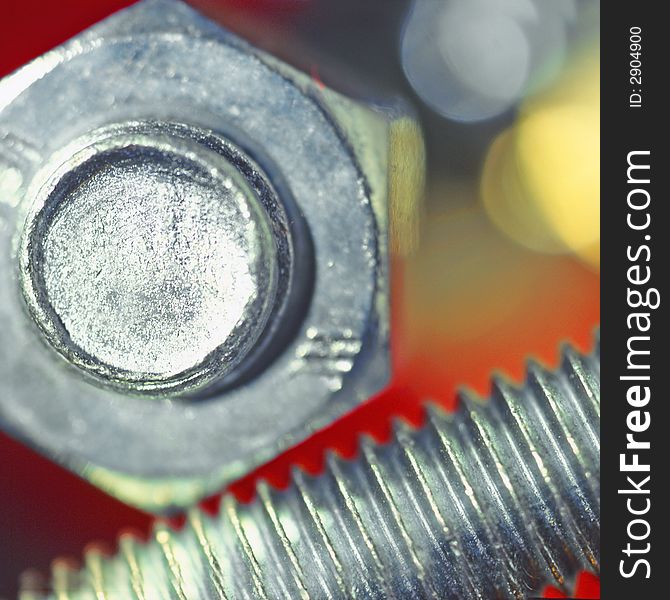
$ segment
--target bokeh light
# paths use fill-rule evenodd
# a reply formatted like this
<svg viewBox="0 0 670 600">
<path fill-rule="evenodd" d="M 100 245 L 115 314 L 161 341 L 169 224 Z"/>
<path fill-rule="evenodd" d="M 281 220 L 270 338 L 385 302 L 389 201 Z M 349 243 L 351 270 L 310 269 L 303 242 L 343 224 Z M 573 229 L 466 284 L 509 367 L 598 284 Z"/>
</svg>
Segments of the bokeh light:
<svg viewBox="0 0 670 600">
<path fill-rule="evenodd" d="M 540 89 L 551 81 L 561 69 L 566 53 L 568 29 L 577 16 L 577 5 L 573 0 L 550 2 L 543 0 L 415 0 L 404 29 L 402 43 L 402 64 L 408 79 L 418 95 L 437 112 L 454 120 L 469 122 L 490 118 L 507 111 L 530 91 Z"/>
<path fill-rule="evenodd" d="M 503 132 L 490 147 L 481 179 L 482 197 L 490 218 L 503 232 L 516 241 L 534 250 L 551 253 L 574 253 L 593 267 L 599 267 L 599 219 L 600 203 L 599 170 L 600 157 L 599 104 L 599 62 L 598 47 L 594 45 L 582 51 L 551 89 L 526 101 L 521 109 L 519 118 L 513 127 Z"/>
</svg>

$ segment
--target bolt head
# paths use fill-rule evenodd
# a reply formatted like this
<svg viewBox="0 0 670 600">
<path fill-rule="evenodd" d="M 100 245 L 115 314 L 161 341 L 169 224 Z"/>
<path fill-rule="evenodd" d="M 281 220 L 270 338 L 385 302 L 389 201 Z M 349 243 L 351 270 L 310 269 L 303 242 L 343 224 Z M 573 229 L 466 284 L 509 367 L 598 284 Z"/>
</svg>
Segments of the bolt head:
<svg viewBox="0 0 670 600">
<path fill-rule="evenodd" d="M 254 190 L 231 161 L 245 161 L 244 152 L 227 144 L 228 157 L 196 141 L 203 133 L 183 126 L 149 123 L 125 123 L 88 134 L 67 149 L 67 160 L 61 164 L 62 151 L 55 158 L 56 167 L 44 169 L 46 180 L 40 181 L 21 236 L 20 259 L 22 290 L 31 314 L 46 340 L 68 361 L 103 383 L 128 392 L 193 392 L 213 379 L 222 378 L 243 361 L 264 330 L 277 299 L 279 263 L 269 215 Z"/>
</svg>

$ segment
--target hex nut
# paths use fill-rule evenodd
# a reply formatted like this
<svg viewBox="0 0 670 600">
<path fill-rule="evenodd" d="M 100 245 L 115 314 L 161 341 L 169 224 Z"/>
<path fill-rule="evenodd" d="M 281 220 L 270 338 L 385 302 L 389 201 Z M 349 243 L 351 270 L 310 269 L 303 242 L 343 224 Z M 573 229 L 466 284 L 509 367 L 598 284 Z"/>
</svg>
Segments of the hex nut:
<svg viewBox="0 0 670 600">
<path fill-rule="evenodd" d="M 114 15 L 0 81 L 0 426 L 126 502 L 157 511 L 191 504 L 327 424 L 386 385 L 389 375 L 389 256 L 413 244 L 423 170 L 423 147 L 417 123 L 397 108 L 374 109 L 322 87 L 297 70 L 252 47 L 177 0 L 146 0 Z"/>
</svg>

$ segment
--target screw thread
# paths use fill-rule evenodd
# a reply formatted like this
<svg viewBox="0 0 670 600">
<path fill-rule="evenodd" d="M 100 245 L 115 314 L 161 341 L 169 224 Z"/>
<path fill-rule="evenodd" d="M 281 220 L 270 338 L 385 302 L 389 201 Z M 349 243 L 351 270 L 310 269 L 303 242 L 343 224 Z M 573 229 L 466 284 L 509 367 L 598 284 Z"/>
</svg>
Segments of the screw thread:
<svg viewBox="0 0 670 600">
<path fill-rule="evenodd" d="M 393 442 L 381 446 L 363 437 L 359 457 L 351 462 L 329 454 L 324 473 L 316 478 L 296 469 L 291 485 L 282 492 L 260 483 L 256 500 L 243 506 L 227 495 L 216 518 L 194 509 L 178 533 L 158 524 L 149 543 L 141 543 L 130 537 L 121 538 L 119 554 L 110 558 L 88 551 L 84 568 L 75 573 L 53 573 L 53 596 L 62 600 L 86 598 L 186 599 L 317 598 L 456 598 L 522 598 L 550 583 L 566 590 L 579 570 L 599 570 L 599 463 L 600 363 L 598 347 L 592 355 L 583 355 L 566 346 L 559 369 L 551 372 L 531 361 L 525 385 L 517 388 L 501 378 L 494 378 L 490 401 L 484 402 L 463 391 L 460 410 L 452 415 L 430 405 L 425 425 L 416 431 L 400 421 L 395 424 Z"/>
</svg>

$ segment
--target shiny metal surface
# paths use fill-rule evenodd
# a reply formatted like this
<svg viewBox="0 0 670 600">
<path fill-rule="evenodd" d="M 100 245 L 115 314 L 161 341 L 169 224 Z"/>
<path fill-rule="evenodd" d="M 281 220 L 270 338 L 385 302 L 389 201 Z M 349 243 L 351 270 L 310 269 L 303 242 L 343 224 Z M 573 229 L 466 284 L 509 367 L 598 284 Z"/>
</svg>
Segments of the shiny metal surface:
<svg viewBox="0 0 670 600">
<path fill-rule="evenodd" d="M 390 228 L 398 247 L 411 245 L 424 150 L 417 124 L 401 110 L 374 110 L 320 86 L 309 77 L 255 49 L 177 0 L 146 0 L 116 14 L 0 81 L 0 426 L 125 501 L 153 510 L 186 506 L 303 439 L 379 390 L 389 380 L 389 276 Z"/>
<path fill-rule="evenodd" d="M 241 361 L 262 333 L 275 302 L 279 267 L 269 216 L 250 185 L 224 156 L 192 141 L 198 134 L 183 127 L 148 124 L 126 124 L 88 135 L 84 147 L 59 168 L 38 190 L 23 232 L 20 259 L 24 293 L 32 313 L 47 338 L 70 362 L 125 387 L 153 390 L 195 382 L 209 371 L 210 376 L 222 376 Z M 234 158 L 241 161 L 242 153 L 236 149 Z"/>
<path fill-rule="evenodd" d="M 324 474 L 314 478 L 296 470 L 289 488 L 281 492 L 260 484 L 255 500 L 246 506 L 224 496 L 218 517 L 209 517 L 195 509 L 180 532 L 158 525 L 146 544 L 124 535 L 117 556 L 107 557 L 92 549 L 81 572 L 58 562 L 53 573 L 53 593 L 46 597 L 62 599 L 115 598 L 176 598 L 180 599 L 251 598 L 419 598 L 462 599 L 521 598 L 537 594 L 548 582 L 568 591 L 579 569 L 598 571 L 600 527 L 599 471 L 600 351 L 584 357 L 567 346 L 560 367 L 553 372 L 531 363 L 525 384 L 520 389 L 499 378 L 487 403 L 463 393 L 461 411 L 451 416 L 431 406 L 426 424 L 416 431 L 398 422 L 392 443 L 381 446 L 363 438 L 359 458 L 350 462 L 330 455 Z M 43 595 L 26 591 L 20 600 L 33 600 Z"/>
</svg>

